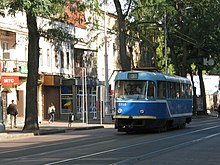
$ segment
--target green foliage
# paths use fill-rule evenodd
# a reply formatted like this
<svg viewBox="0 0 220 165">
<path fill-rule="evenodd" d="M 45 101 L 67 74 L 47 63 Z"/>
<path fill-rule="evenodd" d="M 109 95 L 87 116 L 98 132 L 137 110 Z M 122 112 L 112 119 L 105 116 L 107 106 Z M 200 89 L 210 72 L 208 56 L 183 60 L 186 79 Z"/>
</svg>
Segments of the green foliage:
<svg viewBox="0 0 220 165">
<path fill-rule="evenodd" d="M 78 39 L 77 39 L 73 36 L 69 34 L 69 32 L 65 29 L 61 27 L 57 28 L 53 28 L 41 31 L 40 32 L 41 36 L 42 36 L 52 43 L 55 47 L 56 50 L 58 50 L 60 46 L 61 47 L 63 42 L 65 42 L 75 44 L 78 42 Z"/>
<path fill-rule="evenodd" d="M 86 8 L 85 4 L 80 2 L 79 0 L 68 0 L 70 1 L 62 0 L 9 0 L 2 0 L 0 3 L 0 9 L 8 9 L 8 14 L 13 15 L 15 15 L 17 11 L 26 12 L 26 13 L 30 13 L 35 16 L 39 16 L 47 18 L 51 18 L 58 17 L 56 18 L 64 19 L 65 11 L 64 13 L 65 6 L 71 8 L 69 9 L 74 10 L 76 9 L 75 7 L 77 6 L 77 11 L 84 11 Z"/>
<path fill-rule="evenodd" d="M 129 16 L 130 21 L 127 26 L 129 31 L 130 31 L 129 34 L 133 36 L 129 37 L 132 38 L 137 41 L 141 41 L 140 44 L 141 48 L 140 66 L 138 67 L 151 67 L 148 65 L 155 65 L 155 63 L 158 69 L 163 71 L 164 70 L 165 62 L 163 50 L 164 48 L 164 32 L 163 28 L 164 18 L 165 9 L 164 2 L 163 0 L 152 1 L 148 0 L 149 1 L 143 0 L 133 0 L 133 7 L 131 12 Z M 151 59 L 157 60 L 153 62 L 152 61 L 148 61 Z M 157 58 L 153 57 L 155 53 Z M 146 57 L 150 55 L 152 57 Z M 147 58 L 148 60 L 145 59 Z"/>
<path fill-rule="evenodd" d="M 128 27 L 130 38 L 134 38 L 136 40 L 142 41 L 142 46 L 146 49 L 155 51 L 154 47 L 157 46 L 156 57 L 157 55 L 157 67 L 160 69 L 164 68 L 163 48 L 164 46 L 164 34 L 165 12 L 166 14 L 166 22 L 168 33 L 167 40 L 168 48 L 170 48 L 168 63 L 169 73 L 174 73 L 185 76 L 187 71 L 191 69 L 190 65 L 193 63 L 211 72 L 213 67 L 213 72 L 218 72 L 217 66 L 219 66 L 220 56 L 219 57 L 220 49 L 219 43 L 220 28 L 219 24 L 220 20 L 220 5 L 218 0 L 187 0 L 183 1 L 175 0 L 133 0 L 132 2 L 133 6 L 128 19 Z M 215 62 L 215 66 L 203 66 L 202 59 L 204 58 L 212 58 Z M 174 67 L 175 71 L 172 71 Z"/>
<path fill-rule="evenodd" d="M 220 10 L 219 5 L 215 4 L 219 2 L 214 0 L 210 1 L 206 1 L 202 0 L 202 1 L 195 0 L 193 1 L 185 1 L 181 3 L 177 2 L 173 3 L 173 1 L 167 1 L 174 7 L 176 11 L 176 15 L 173 15 L 175 19 L 171 20 L 171 26 L 175 26 L 175 30 L 174 27 L 171 32 L 175 33 L 176 30 L 186 36 L 181 38 L 177 38 L 173 35 L 171 39 L 175 42 L 176 50 L 179 52 L 180 58 L 183 53 L 183 45 L 185 43 L 188 54 L 187 58 L 187 62 L 194 62 L 201 67 L 209 70 L 210 68 L 203 66 L 202 62 L 202 58 L 217 58 L 220 50 L 218 45 L 219 45 L 218 37 L 219 33 L 219 16 L 220 16 L 219 12 Z"/>
</svg>

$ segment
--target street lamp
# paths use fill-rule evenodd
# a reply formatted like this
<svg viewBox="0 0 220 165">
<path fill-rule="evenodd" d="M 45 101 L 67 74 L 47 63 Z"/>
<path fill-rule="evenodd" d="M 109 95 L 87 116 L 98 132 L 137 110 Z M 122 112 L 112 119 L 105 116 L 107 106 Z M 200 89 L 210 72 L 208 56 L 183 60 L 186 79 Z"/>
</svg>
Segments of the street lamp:
<svg viewBox="0 0 220 165">
<path fill-rule="evenodd" d="M 109 116 L 110 112 L 109 99 L 109 89 L 108 74 L 108 61 L 107 46 L 107 32 L 106 21 L 107 23 L 106 18 L 107 20 L 106 16 L 107 2 L 107 0 L 105 0 L 104 13 L 104 37 L 105 53 L 104 57 L 105 59 L 105 84 L 104 82 L 105 90 L 105 98 L 104 107 L 105 113 L 103 114 L 108 114 Z M 106 115 L 105 118 L 107 117 Z"/>
<path fill-rule="evenodd" d="M 167 49 L 167 21 L 166 20 L 167 14 L 165 9 L 164 18 L 164 43 L 165 57 L 165 73 L 168 74 L 168 64 Z"/>
<path fill-rule="evenodd" d="M 3 107 L 2 102 L 1 89 L 1 85 L 0 87 L 0 132 L 4 132 L 5 130 L 5 128 L 3 116 Z M 0 80 L 1 78 L 1 62 L 0 64 Z"/>
</svg>

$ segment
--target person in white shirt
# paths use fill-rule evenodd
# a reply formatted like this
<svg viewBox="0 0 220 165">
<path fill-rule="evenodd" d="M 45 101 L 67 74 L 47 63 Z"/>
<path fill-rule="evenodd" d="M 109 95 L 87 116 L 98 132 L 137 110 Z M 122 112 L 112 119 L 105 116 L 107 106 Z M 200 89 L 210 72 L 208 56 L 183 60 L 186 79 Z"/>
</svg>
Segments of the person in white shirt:
<svg viewBox="0 0 220 165">
<path fill-rule="evenodd" d="M 52 102 L 48 108 L 49 121 L 47 122 L 52 123 L 54 122 L 55 112 L 55 107 Z"/>
</svg>

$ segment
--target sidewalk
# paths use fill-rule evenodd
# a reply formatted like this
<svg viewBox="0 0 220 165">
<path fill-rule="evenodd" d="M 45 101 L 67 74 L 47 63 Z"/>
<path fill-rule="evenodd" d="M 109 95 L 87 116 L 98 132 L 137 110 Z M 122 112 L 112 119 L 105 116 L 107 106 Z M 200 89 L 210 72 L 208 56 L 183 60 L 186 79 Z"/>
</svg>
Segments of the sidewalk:
<svg viewBox="0 0 220 165">
<path fill-rule="evenodd" d="M 0 140 L 13 139 L 21 138 L 22 137 L 33 136 L 46 135 L 60 133 L 64 133 L 71 130 L 73 131 L 82 130 L 96 129 L 101 128 L 114 128 L 114 124 L 100 124 L 100 121 L 96 120 L 91 120 L 93 121 L 89 121 L 89 124 L 83 123 L 81 121 L 75 122 L 72 123 L 71 127 L 68 127 L 68 122 L 64 121 L 56 121 L 53 123 L 49 124 L 48 121 L 42 121 L 39 125 L 40 129 L 36 131 L 32 132 L 26 132 L 22 131 L 24 124 L 23 122 L 18 122 L 17 127 L 18 128 L 11 128 L 7 125 L 5 129 L 5 132 L 0 133 Z"/>
</svg>

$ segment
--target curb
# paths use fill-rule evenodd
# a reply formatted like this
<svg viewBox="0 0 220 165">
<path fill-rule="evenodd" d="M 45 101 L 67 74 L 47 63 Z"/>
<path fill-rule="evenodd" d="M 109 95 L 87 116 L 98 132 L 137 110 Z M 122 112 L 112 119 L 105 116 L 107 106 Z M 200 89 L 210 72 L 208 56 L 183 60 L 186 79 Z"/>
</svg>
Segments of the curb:
<svg viewBox="0 0 220 165">
<path fill-rule="evenodd" d="M 47 135 L 62 133 L 64 133 L 71 130 L 72 131 L 77 130 L 75 131 L 80 130 L 86 130 L 95 129 L 104 128 L 104 126 L 92 126 L 86 127 L 86 126 L 84 127 L 72 127 L 60 129 L 44 129 L 31 132 L 24 132 L 20 131 L 6 132 L 0 133 L 0 140 L 17 139 L 24 137 L 36 136 Z"/>
<path fill-rule="evenodd" d="M 39 130 L 34 132 L 33 134 L 34 136 L 47 135 L 60 133 L 64 133 L 67 131 L 64 129 L 53 129 L 55 130 L 52 129 L 50 130 Z"/>
<path fill-rule="evenodd" d="M 18 132 L 14 133 L 15 132 L 11 133 L 0 133 L 0 140 L 16 139 L 23 137 L 27 137 L 34 136 L 34 133 L 22 133 Z"/>
<path fill-rule="evenodd" d="M 88 127 L 78 127 L 72 129 L 74 130 L 88 130 L 93 129 L 104 128 L 104 126 L 92 126 Z"/>
<path fill-rule="evenodd" d="M 55 134 L 60 133 L 64 133 L 69 130 L 86 130 L 95 129 L 104 128 L 104 126 L 91 126 L 89 127 L 72 127 L 71 129 L 71 127 L 64 129 L 59 129 L 43 130 L 35 131 L 34 134 L 34 136 L 45 135 Z"/>
<path fill-rule="evenodd" d="M 214 115 L 199 115 L 195 116 L 192 116 L 192 119 L 197 119 L 210 118 L 216 118 L 218 116 Z"/>
</svg>

